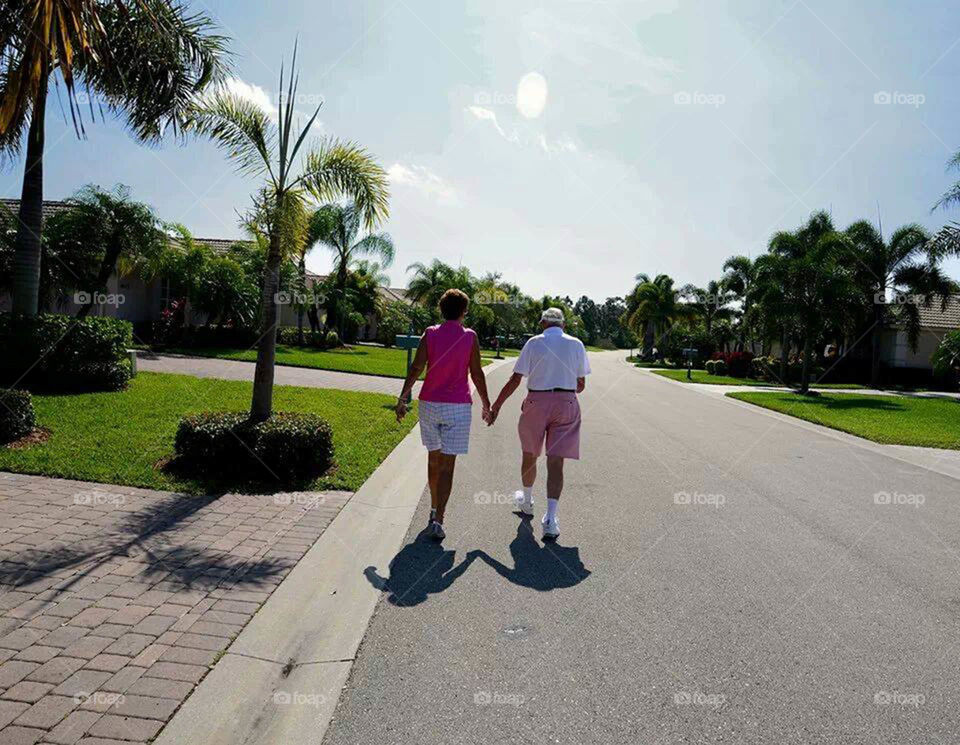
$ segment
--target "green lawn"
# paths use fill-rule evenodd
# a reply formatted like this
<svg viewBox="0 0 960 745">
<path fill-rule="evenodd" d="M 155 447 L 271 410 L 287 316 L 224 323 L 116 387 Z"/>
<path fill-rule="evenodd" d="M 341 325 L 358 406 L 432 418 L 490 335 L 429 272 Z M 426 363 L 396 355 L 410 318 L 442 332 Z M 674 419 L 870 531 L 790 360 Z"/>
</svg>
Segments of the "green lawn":
<svg viewBox="0 0 960 745">
<path fill-rule="evenodd" d="M 278 344 L 276 350 L 276 363 L 282 365 L 400 378 L 404 378 L 406 374 L 406 350 L 368 345 L 360 345 L 332 350 L 320 350 Z M 174 348 L 167 351 L 177 354 L 235 360 L 256 361 L 257 349 L 231 348 Z M 483 365 L 490 364 L 490 360 L 484 357 Z"/>
<path fill-rule="evenodd" d="M 727 396 L 865 438 L 880 443 L 960 449 L 960 401 L 946 398 L 923 398 L 854 394 L 826 394 L 810 397 L 792 393 L 768 392 L 730 392 Z"/>
<path fill-rule="evenodd" d="M 761 387 L 785 387 L 778 383 L 726 376 L 716 375 L 711 375 L 704 370 L 692 370 L 692 380 L 687 381 L 687 370 L 654 370 L 654 374 L 660 375 L 677 381 L 717 385 L 737 385 Z M 811 383 L 812 387 L 817 388 L 847 390 L 863 389 L 863 385 L 852 383 Z"/>
<path fill-rule="evenodd" d="M 202 482 L 173 475 L 156 465 L 173 454 L 173 438 L 181 415 L 209 410 L 247 410 L 250 401 L 251 383 L 142 372 L 138 375 L 124 392 L 33 396 L 39 425 L 52 431 L 48 442 L 20 450 L 0 448 L 0 470 L 195 493 L 221 488 L 238 490 L 237 484 L 219 484 L 215 478 Z M 312 489 L 357 489 L 416 423 L 415 410 L 399 425 L 392 410 L 395 399 L 385 395 L 322 389 L 281 386 L 275 387 L 274 410 L 314 412 L 328 419 L 333 429 L 337 468 L 308 486 Z"/>
</svg>

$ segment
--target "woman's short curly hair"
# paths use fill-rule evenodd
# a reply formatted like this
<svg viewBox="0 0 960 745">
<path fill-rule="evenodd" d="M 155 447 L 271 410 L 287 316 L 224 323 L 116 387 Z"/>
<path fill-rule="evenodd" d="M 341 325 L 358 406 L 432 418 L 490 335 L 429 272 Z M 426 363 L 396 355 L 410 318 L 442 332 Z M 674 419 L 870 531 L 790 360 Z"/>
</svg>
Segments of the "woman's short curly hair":
<svg viewBox="0 0 960 745">
<path fill-rule="evenodd" d="M 465 293 L 458 289 L 448 289 L 443 295 L 439 302 L 439 306 L 441 313 L 446 320 L 455 320 L 461 318 L 467 311 L 469 304 L 469 298 Z"/>
</svg>

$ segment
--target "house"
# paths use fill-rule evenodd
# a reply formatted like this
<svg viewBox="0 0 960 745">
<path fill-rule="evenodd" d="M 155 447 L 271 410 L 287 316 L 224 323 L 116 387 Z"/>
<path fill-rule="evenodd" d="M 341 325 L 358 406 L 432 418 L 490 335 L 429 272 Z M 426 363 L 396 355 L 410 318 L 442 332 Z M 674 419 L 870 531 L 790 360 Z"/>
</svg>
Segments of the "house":
<svg viewBox="0 0 960 745">
<path fill-rule="evenodd" d="M 147 282 L 134 275 L 119 276 L 115 274 L 109 278 L 103 302 L 94 305 L 90 314 L 121 318 L 138 325 L 146 325 L 160 319 L 162 311 L 178 296 L 168 277 L 160 277 Z M 226 253 L 238 240 L 215 238 L 194 238 L 195 242 L 206 246 L 218 253 Z M 280 326 L 296 326 L 298 322 L 298 312 L 292 304 L 282 304 L 280 308 Z M 377 289 L 384 301 L 406 301 L 406 289 L 382 287 Z M 365 325 L 359 331 L 360 340 L 376 339 L 377 323 L 376 315 L 370 314 Z M 48 200 L 43 203 L 43 220 L 69 207 L 65 201 Z M 16 216 L 19 211 L 19 199 L 0 199 L 0 209 L 4 209 Z M 59 313 L 75 314 L 81 305 L 72 298 L 56 309 Z M 326 276 L 307 271 L 306 281 L 309 288 L 324 281 Z M 9 310 L 11 302 L 9 293 L 3 291 L 0 295 L 0 311 Z M 190 312 L 188 316 L 190 322 L 198 325 L 204 323 L 205 319 L 202 314 Z M 304 317 L 304 326 L 309 329 L 309 321 Z"/>
<path fill-rule="evenodd" d="M 921 326 L 921 331 L 916 350 L 911 348 L 906 330 L 898 327 L 889 328 L 885 332 L 881 347 L 881 358 L 884 364 L 892 368 L 922 372 L 932 371 L 931 357 L 947 334 L 960 328 L 960 295 L 952 295 L 944 308 L 940 298 L 934 299 L 929 308 L 920 303 L 918 307 Z"/>
</svg>

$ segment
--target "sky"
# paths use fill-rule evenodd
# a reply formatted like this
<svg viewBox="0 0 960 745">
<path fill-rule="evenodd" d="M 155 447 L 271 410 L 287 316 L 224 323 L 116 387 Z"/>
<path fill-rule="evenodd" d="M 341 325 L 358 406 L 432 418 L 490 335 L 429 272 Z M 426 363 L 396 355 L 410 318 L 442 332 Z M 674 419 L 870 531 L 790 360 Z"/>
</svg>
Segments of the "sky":
<svg viewBox="0 0 960 745">
<path fill-rule="evenodd" d="M 840 228 L 858 219 L 880 220 L 885 233 L 915 221 L 932 230 L 960 217 L 960 209 L 931 211 L 939 196 L 958 178 L 945 164 L 960 147 L 960 18 L 943 0 L 606 0 L 271 0 L 206 0 L 187 4 L 214 17 L 234 50 L 231 88 L 274 111 L 280 67 L 299 38 L 302 107 L 323 100 L 316 134 L 354 140 L 370 150 L 391 176 L 391 215 L 383 229 L 393 236 L 397 257 L 388 272 L 394 286 L 406 286 L 409 264 L 437 259 L 481 273 L 497 272 L 529 294 L 603 298 L 628 293 L 636 273 L 669 273 L 680 284 L 717 279 L 727 256 L 761 254 L 774 231 L 797 227 L 813 210 L 828 209 Z M 55 100 L 48 106 L 46 198 L 64 198 L 86 183 L 127 185 L 166 220 L 184 223 L 197 237 L 241 237 L 238 215 L 248 208 L 257 180 L 240 174 L 210 141 L 167 142 L 151 148 L 136 143 L 119 120 L 89 125 L 86 140 L 78 140 Z M 19 197 L 23 161 L 0 170 L 0 195 Z M 326 272 L 330 258 L 318 247 L 307 260 L 311 270 Z M 960 281 L 960 261 L 950 261 L 946 271 Z"/>
</svg>

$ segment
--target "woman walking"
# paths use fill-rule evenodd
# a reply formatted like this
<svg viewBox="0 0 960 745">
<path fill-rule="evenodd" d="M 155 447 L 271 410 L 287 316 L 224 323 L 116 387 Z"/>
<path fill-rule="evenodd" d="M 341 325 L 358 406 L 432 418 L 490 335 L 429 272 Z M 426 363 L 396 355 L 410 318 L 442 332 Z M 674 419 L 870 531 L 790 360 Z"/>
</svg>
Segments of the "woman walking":
<svg viewBox="0 0 960 745">
<path fill-rule="evenodd" d="M 490 407 L 484 373 L 482 368 L 479 343 L 475 332 L 462 326 L 469 304 L 468 296 L 459 290 L 449 288 L 440 299 L 439 307 L 445 322 L 425 329 L 396 406 L 397 420 L 402 420 L 407 411 L 410 392 L 425 367 L 427 372 L 419 397 L 419 413 L 422 442 L 428 451 L 428 480 L 431 496 L 431 510 L 427 533 L 439 541 L 445 537 L 443 526 L 445 510 L 451 491 L 457 455 L 468 453 L 472 402 L 467 375 L 473 380 L 483 407 L 484 419 L 488 416 Z"/>
</svg>

